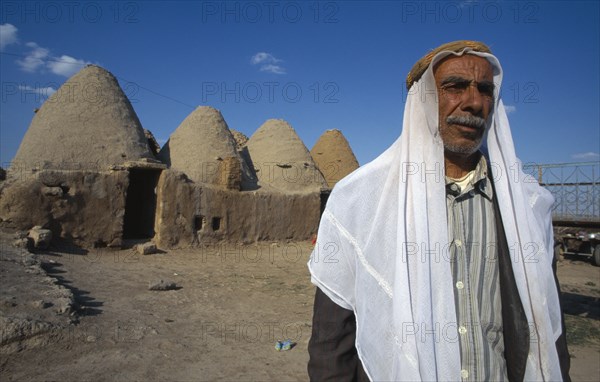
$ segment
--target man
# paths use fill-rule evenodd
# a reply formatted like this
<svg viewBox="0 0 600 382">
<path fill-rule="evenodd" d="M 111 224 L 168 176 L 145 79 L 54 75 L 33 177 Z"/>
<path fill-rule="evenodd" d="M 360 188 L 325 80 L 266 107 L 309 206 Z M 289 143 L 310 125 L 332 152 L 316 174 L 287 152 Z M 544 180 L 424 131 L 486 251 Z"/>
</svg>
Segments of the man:
<svg viewBox="0 0 600 382">
<path fill-rule="evenodd" d="M 499 97 L 503 69 L 485 44 L 471 41 L 457 41 L 440 46 L 417 62 L 406 79 L 409 93 L 405 108 L 402 134 L 394 144 L 374 161 L 360 168 L 337 184 L 330 197 L 320 225 L 317 243 L 309 264 L 313 283 L 317 286 L 308 370 L 312 380 L 460 380 L 467 381 L 490 380 L 568 380 L 569 361 L 556 283 L 552 270 L 553 239 L 550 210 L 553 200 L 551 195 L 523 173 L 515 153 L 506 113 Z"/>
</svg>

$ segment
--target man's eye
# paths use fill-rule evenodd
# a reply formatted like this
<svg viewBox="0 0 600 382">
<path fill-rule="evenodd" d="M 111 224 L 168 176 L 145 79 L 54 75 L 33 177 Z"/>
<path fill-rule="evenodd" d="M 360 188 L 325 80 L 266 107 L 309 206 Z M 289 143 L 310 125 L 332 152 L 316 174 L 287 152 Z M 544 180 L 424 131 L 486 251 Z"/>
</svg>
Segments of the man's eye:
<svg viewBox="0 0 600 382">
<path fill-rule="evenodd" d="M 450 84 L 446 84 L 441 88 L 445 91 L 449 93 L 459 93 L 465 90 L 468 85 L 463 84 L 459 83 L 448 83 Z"/>
<path fill-rule="evenodd" d="M 493 97 L 494 89 L 494 87 L 489 85 L 480 85 L 478 88 L 479 92 L 484 95 L 491 97 Z"/>
</svg>

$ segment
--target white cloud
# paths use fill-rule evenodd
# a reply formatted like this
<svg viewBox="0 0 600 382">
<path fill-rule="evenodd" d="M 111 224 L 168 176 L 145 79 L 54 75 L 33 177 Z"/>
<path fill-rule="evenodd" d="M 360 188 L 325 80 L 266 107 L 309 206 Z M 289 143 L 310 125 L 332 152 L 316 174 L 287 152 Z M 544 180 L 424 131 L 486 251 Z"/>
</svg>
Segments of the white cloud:
<svg viewBox="0 0 600 382">
<path fill-rule="evenodd" d="M 511 114 L 515 112 L 516 112 L 516 106 L 512 105 L 504 105 L 505 110 L 507 114 Z"/>
<path fill-rule="evenodd" d="M 25 44 L 32 50 L 27 54 L 23 60 L 17 60 L 17 63 L 23 71 L 30 72 L 34 72 L 39 69 L 44 67 L 46 60 L 49 54 L 49 50 L 45 48 L 41 47 L 34 42 L 29 42 Z"/>
<path fill-rule="evenodd" d="M 26 91 L 32 93 L 40 95 L 47 98 L 48 97 L 53 94 L 57 90 L 52 87 L 33 87 L 26 85 L 20 85 L 19 84 L 18 89 L 22 91 Z"/>
<path fill-rule="evenodd" d="M 594 160 L 600 158 L 600 154 L 595 152 L 586 152 L 584 153 L 580 153 L 574 154 L 571 156 L 575 159 L 584 160 Z"/>
<path fill-rule="evenodd" d="M 0 25 L 0 50 L 3 50 L 5 47 L 18 41 L 17 36 L 17 28 L 10 23 Z"/>
<path fill-rule="evenodd" d="M 286 74 L 285 68 L 277 64 L 284 61 L 277 58 L 271 54 L 266 52 L 260 52 L 251 57 L 250 61 L 252 65 L 260 65 L 259 71 L 268 72 L 278 74 Z"/>
<path fill-rule="evenodd" d="M 29 53 L 21 60 L 17 60 L 17 63 L 22 71 L 33 73 L 39 71 L 48 70 L 55 74 L 60 75 L 65 77 L 69 77 L 77 72 L 86 65 L 91 63 L 91 62 L 65 55 L 58 57 L 50 56 L 50 50 L 40 46 L 34 42 L 29 42 L 24 45 L 31 49 Z"/>
<path fill-rule="evenodd" d="M 272 64 L 277 63 L 283 61 L 279 59 L 278 59 L 271 54 L 269 53 L 263 52 L 259 52 L 254 55 L 251 59 L 251 63 L 254 65 L 259 64 Z"/>
<path fill-rule="evenodd" d="M 278 65 L 268 64 L 266 65 L 262 65 L 260 69 L 260 71 L 268 72 L 278 74 L 284 74 L 286 73 L 284 68 Z"/>
<path fill-rule="evenodd" d="M 69 77 L 77 72 L 81 69 L 86 65 L 92 63 L 87 61 L 76 59 L 67 55 L 63 55 L 58 58 L 54 58 L 47 63 L 48 68 L 55 74 L 61 75 L 67 77 Z"/>
</svg>

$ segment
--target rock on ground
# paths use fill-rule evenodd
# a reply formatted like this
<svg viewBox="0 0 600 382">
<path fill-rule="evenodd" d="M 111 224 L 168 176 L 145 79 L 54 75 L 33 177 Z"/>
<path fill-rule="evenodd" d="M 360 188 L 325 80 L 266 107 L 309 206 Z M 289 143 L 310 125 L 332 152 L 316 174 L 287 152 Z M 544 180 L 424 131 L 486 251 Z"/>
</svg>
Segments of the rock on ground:
<svg viewBox="0 0 600 382">
<path fill-rule="evenodd" d="M 138 244 L 136 247 L 136 251 L 141 255 L 145 255 L 152 254 L 157 252 L 157 248 L 155 244 L 150 242 L 146 242 L 148 243 Z"/>
<path fill-rule="evenodd" d="M 28 236 L 33 242 L 33 246 L 37 249 L 47 249 L 52 241 L 52 231 L 45 229 L 40 226 L 34 226 L 29 232 Z"/>
<path fill-rule="evenodd" d="M 176 289 L 177 287 L 176 283 L 168 280 L 164 280 L 160 279 L 162 280 L 154 281 L 149 283 L 149 290 L 157 291 L 161 291 L 172 290 Z"/>
</svg>

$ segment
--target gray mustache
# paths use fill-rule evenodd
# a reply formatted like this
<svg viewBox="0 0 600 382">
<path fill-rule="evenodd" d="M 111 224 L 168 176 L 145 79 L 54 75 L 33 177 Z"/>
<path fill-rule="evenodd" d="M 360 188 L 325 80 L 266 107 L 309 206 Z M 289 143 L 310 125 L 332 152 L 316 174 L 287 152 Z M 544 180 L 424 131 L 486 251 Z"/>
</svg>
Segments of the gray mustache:
<svg viewBox="0 0 600 382">
<path fill-rule="evenodd" d="M 472 116 L 451 116 L 447 117 L 446 122 L 448 124 L 456 124 L 475 128 L 484 129 L 487 122 L 482 117 Z"/>
</svg>

